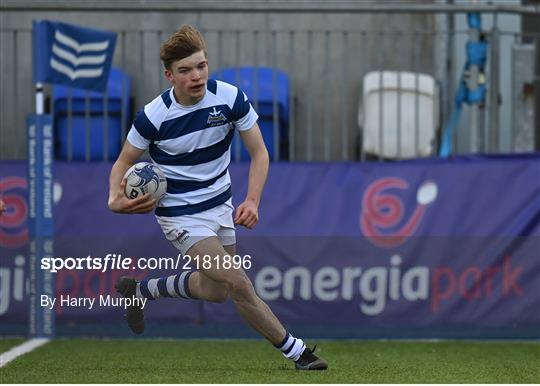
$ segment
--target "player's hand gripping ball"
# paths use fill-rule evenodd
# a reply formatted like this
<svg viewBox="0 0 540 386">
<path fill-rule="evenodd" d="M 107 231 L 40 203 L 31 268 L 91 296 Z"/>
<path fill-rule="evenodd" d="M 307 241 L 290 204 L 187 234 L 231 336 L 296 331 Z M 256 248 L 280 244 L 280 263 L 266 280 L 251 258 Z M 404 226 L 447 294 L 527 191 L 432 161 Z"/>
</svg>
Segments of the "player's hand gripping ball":
<svg viewBox="0 0 540 386">
<path fill-rule="evenodd" d="M 166 178 L 163 172 L 156 166 L 148 162 L 139 162 L 128 169 L 124 176 L 127 179 L 125 189 L 125 194 L 129 199 L 134 199 L 148 193 L 158 201 L 161 199 L 166 192 L 167 186 Z"/>
</svg>

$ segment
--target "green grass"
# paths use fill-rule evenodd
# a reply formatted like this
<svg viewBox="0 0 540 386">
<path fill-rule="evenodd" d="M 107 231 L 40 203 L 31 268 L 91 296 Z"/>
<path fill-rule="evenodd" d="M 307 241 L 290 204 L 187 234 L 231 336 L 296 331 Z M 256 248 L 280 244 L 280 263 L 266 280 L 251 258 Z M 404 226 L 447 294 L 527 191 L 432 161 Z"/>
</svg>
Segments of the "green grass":
<svg viewBox="0 0 540 386">
<path fill-rule="evenodd" d="M 0 339 L 0 353 L 7 351 L 13 347 L 18 345 L 24 342 L 25 340 L 26 339 L 18 338 L 9 338 L 7 339 L 4 338 Z"/>
<path fill-rule="evenodd" d="M 299 372 L 269 344 L 263 341 L 213 340 L 72 340 L 56 340 L 12 362 L 0 370 L 0 383 L 540 383 L 540 344 L 536 342 L 527 343 L 505 342 L 427 342 L 321 341 L 317 353 L 328 360 L 330 364 L 329 370 L 318 372 Z"/>
</svg>

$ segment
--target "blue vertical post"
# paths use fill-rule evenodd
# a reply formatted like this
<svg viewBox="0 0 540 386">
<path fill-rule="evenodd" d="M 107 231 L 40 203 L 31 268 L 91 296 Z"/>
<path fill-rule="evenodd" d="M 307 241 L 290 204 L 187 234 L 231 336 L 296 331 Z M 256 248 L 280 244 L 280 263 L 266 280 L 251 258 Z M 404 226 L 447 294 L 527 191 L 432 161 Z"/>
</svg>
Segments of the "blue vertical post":
<svg viewBox="0 0 540 386">
<path fill-rule="evenodd" d="M 52 116 L 44 114 L 43 76 L 41 62 L 44 56 L 42 40 L 44 33 L 35 21 L 33 27 L 33 56 L 34 78 L 36 94 L 36 114 L 28 117 L 27 123 L 28 145 L 28 184 L 30 251 L 30 302 L 29 335 L 33 338 L 53 338 L 55 333 L 55 325 L 54 310 L 41 306 L 41 296 L 55 297 L 55 277 L 53 273 L 41 269 L 41 259 L 53 256 L 54 221 L 53 216 L 53 162 L 54 158 Z"/>
<path fill-rule="evenodd" d="M 55 332 L 54 323 L 54 310 L 41 306 L 41 296 L 55 297 L 55 283 L 53 274 L 41 269 L 41 259 L 53 256 L 53 236 L 54 232 L 53 211 L 53 140 L 52 119 L 50 115 L 33 115 L 28 117 L 28 155 L 29 217 L 30 245 L 30 312 L 29 335 L 33 337 L 53 337 Z"/>
</svg>

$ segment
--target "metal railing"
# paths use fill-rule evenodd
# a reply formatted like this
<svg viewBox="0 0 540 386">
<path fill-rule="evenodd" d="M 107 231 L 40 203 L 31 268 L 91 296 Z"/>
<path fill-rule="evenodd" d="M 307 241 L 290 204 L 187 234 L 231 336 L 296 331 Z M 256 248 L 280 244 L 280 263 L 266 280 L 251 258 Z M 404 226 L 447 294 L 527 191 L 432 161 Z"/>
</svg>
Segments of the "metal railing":
<svg viewBox="0 0 540 386">
<path fill-rule="evenodd" d="M 512 62 L 512 67 L 501 69 L 501 58 L 511 56 L 517 52 L 502 43 L 505 39 L 520 44 L 527 38 L 531 58 L 538 54 L 540 36 L 506 32 L 500 29 L 496 15 L 501 13 L 524 14 L 538 14 L 538 8 L 534 6 L 410 4 L 401 3 L 363 4 L 359 2 L 343 1 L 338 3 L 312 2 L 308 5 L 298 2 L 255 2 L 253 6 L 239 1 L 211 4 L 205 1 L 189 2 L 157 1 L 151 6 L 139 4 L 127 7 L 124 3 L 106 4 L 90 8 L 82 2 L 41 3 L 36 10 L 68 12 L 81 11 L 98 12 L 103 11 L 124 12 L 180 12 L 192 5 L 191 12 L 198 12 L 191 24 L 198 25 L 207 39 L 211 72 L 219 73 L 222 68 L 245 66 L 278 68 L 289 76 L 288 129 L 286 138 L 281 138 L 279 131 L 280 111 L 274 98 L 272 113 L 274 148 L 273 160 L 320 161 L 382 159 L 381 154 L 368 154 L 363 146 L 363 128 L 358 125 L 358 111 L 362 104 L 363 76 L 372 71 L 392 71 L 431 75 L 437 82 L 440 92 L 438 123 L 433 142 L 434 153 L 439 145 L 440 130 L 452 112 L 457 79 L 465 59 L 454 53 L 463 51 L 469 30 L 448 29 L 450 23 L 435 21 L 435 14 L 445 18 L 458 13 L 477 11 L 495 15 L 492 25 L 485 33 L 490 45 L 487 79 L 489 98 L 474 117 L 464 116 L 455 141 L 457 152 L 483 151 L 487 152 L 514 151 L 520 128 L 504 123 L 515 121 L 516 114 L 534 114 L 524 125 L 533 125 L 537 117 L 519 98 L 536 98 L 527 85 L 539 81 L 539 69 L 535 67 L 530 79 L 517 79 L 511 69 L 524 65 Z M 23 138 L 25 116 L 32 111 L 31 80 L 26 70 L 29 66 L 31 32 L 29 28 L 1 28 L 2 112 L 0 159 L 23 157 L 26 146 Z M 123 108 L 120 114 L 121 138 L 125 137 L 135 112 L 168 87 L 159 58 L 159 46 L 175 29 L 142 27 L 113 29 L 119 34 L 114 64 L 131 76 L 133 85 L 131 115 Z M 368 17 L 373 14 L 404 14 L 417 16 L 410 25 L 422 20 L 420 27 L 398 28 L 388 25 L 370 29 L 320 25 L 296 28 L 273 26 L 271 21 L 258 28 L 205 28 L 201 19 L 208 12 L 222 12 L 226 12 L 276 14 L 287 14 L 296 12 L 346 14 Z M 501 87 L 499 75 L 500 71 L 509 71 L 502 76 L 513 79 L 512 91 L 501 90 L 512 97 L 504 97 L 502 103 L 512 107 L 504 122 L 500 122 L 500 101 Z M 91 113 L 85 113 L 85 161 L 93 159 L 88 141 L 92 135 L 89 121 Z M 11 11 L 27 11 L 25 1 L 6 1 L 2 7 Z M 103 147 L 108 148 L 109 116 L 105 113 L 103 117 Z M 68 109 L 68 138 L 73 139 L 73 113 Z M 398 91 L 398 126 L 402 121 L 401 91 Z M 380 110 L 379 131 L 382 140 L 385 115 Z M 478 133 L 467 130 L 473 119 L 478 123 Z M 251 95 L 256 111 L 259 103 L 257 95 Z M 501 133 L 510 134 L 510 141 L 501 141 Z M 73 152 L 70 148 L 66 159 L 73 160 Z M 272 78 L 273 94 L 277 94 L 276 83 Z M 102 110 L 107 111 L 108 103 L 105 97 Z M 238 149 L 232 158 L 241 158 Z M 109 160 L 106 150 L 102 159 Z M 382 96 L 379 103 L 384 106 L 385 100 Z M 412 134 L 400 132 L 399 137 Z M 414 114 L 415 121 L 423 118 Z M 91 101 L 86 97 L 86 107 Z"/>
<path fill-rule="evenodd" d="M 426 2 L 425 0 L 374 0 L 370 1 L 346 0 L 330 1 L 324 0 L 311 0 L 307 2 L 303 0 L 229 0 L 225 2 L 217 2 L 213 0 L 185 0 L 180 2 L 176 0 L 155 0 L 151 2 L 135 2 L 131 0 L 119 0 L 112 2 L 105 0 L 3 0 L 2 8 L 18 11 L 36 10 L 62 12 L 78 11 L 131 12 L 194 12 L 245 13 L 249 14 L 262 12 L 289 13 L 305 12 L 310 13 L 382 13 L 386 14 L 397 13 L 401 14 L 412 13 L 464 13 L 468 12 L 530 14 L 538 14 L 540 10 L 540 5 L 527 5 L 505 4 L 501 1 L 480 3 L 478 0 L 467 4 L 449 4 L 439 1 Z"/>
</svg>

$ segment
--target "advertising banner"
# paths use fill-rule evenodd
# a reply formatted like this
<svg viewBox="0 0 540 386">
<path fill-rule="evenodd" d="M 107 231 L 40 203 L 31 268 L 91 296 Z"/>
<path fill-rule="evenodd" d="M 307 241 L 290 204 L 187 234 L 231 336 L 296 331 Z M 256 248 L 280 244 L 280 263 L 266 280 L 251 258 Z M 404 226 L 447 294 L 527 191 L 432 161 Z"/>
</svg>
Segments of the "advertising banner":
<svg viewBox="0 0 540 386">
<path fill-rule="evenodd" d="M 272 164 L 260 209 L 260 222 L 254 230 L 237 229 L 237 253 L 258 294 L 286 325 L 302 333 L 330 337 L 539 337 L 540 328 L 540 157 L 536 156 L 504 157 L 471 157 L 390 163 Z M 55 310 L 58 330 L 62 326 L 76 327 L 89 323 L 118 325 L 128 332 L 123 323 L 123 310 L 111 303 L 117 296 L 113 285 L 118 277 L 127 274 L 140 279 L 173 275 L 186 269 L 197 269 L 197 263 L 182 256 L 165 238 L 153 215 L 120 215 L 111 213 L 107 207 L 109 163 L 79 164 L 56 163 L 55 168 L 54 196 L 55 240 L 54 257 L 66 262 L 71 258 L 107 260 L 107 267 L 65 266 L 56 271 L 56 297 Z M 1 332 L 27 320 L 28 295 L 22 282 L 28 279 L 28 247 L 25 243 L 26 193 L 24 164 L 3 161 L 0 165 L 1 195 L 10 207 L 0 221 L 0 292 Z M 156 335 L 175 335 L 164 329 L 166 324 L 176 325 L 176 332 L 195 326 L 243 326 L 231 299 L 224 304 L 176 299 L 160 299 L 148 302 L 145 314 L 149 330 Z M 230 164 L 234 202 L 237 206 L 245 197 L 249 164 Z M 60 305 L 61 295 L 77 299 L 96 299 L 95 304 Z"/>
</svg>

